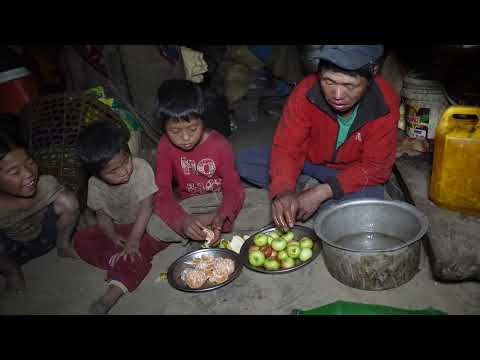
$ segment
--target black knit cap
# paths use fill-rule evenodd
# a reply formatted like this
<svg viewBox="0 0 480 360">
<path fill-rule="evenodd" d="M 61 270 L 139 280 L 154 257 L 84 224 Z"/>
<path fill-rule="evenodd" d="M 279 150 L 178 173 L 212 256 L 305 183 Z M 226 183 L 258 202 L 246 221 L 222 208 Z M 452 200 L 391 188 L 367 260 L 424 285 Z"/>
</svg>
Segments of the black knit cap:
<svg viewBox="0 0 480 360">
<path fill-rule="evenodd" d="M 374 63 L 376 61 L 383 55 L 384 47 L 383 45 L 323 45 L 318 52 L 318 58 L 326 60 L 336 65 L 341 68 L 348 70 L 357 70 L 368 64 Z"/>
</svg>

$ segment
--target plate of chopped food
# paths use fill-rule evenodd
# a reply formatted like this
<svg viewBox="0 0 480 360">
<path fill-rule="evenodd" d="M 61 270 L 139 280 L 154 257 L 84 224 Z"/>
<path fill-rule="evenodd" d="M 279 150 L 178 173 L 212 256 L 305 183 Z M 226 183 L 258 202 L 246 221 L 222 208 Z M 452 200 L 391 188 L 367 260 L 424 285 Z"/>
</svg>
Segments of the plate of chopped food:
<svg viewBox="0 0 480 360">
<path fill-rule="evenodd" d="M 242 262 L 238 254 L 230 250 L 226 249 L 209 248 L 198 250 L 185 254 L 172 263 L 168 270 L 167 278 L 170 285 L 178 290 L 188 292 L 205 292 L 214 290 L 222 287 L 230 283 L 238 277 L 243 267 Z"/>
</svg>

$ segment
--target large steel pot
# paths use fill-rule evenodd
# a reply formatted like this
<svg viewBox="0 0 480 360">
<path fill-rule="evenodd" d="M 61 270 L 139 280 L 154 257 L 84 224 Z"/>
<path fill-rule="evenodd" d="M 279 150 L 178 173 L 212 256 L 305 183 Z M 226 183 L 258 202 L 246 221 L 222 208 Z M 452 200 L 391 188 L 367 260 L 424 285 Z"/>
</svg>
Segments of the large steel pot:
<svg viewBox="0 0 480 360">
<path fill-rule="evenodd" d="M 314 229 L 322 241 L 324 258 L 327 269 L 334 278 L 348 286 L 366 290 L 383 290 L 393 288 L 401 285 L 412 279 L 419 269 L 421 245 L 420 240 L 428 229 L 428 218 L 415 207 L 405 202 L 373 199 L 361 199 L 347 201 L 332 206 L 321 211 L 315 221 Z"/>
</svg>

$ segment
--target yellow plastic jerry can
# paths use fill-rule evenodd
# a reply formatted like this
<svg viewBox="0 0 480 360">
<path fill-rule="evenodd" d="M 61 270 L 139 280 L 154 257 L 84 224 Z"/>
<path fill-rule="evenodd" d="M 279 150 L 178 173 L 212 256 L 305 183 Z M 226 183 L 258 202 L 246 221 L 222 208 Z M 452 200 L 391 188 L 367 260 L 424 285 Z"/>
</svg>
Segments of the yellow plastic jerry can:
<svg viewBox="0 0 480 360">
<path fill-rule="evenodd" d="M 462 106 L 451 106 L 445 110 L 437 126 L 435 137 L 432 174 L 429 195 L 432 201 L 439 206 L 472 215 L 480 216 L 480 107 Z"/>
</svg>

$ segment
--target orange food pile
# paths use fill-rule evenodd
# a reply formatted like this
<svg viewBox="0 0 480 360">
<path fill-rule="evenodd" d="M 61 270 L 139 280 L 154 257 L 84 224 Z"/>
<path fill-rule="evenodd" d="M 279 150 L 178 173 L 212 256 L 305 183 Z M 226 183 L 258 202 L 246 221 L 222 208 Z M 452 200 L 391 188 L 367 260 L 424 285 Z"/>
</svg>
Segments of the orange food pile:
<svg viewBox="0 0 480 360">
<path fill-rule="evenodd" d="M 208 281 L 214 284 L 219 284 L 224 282 L 228 279 L 229 275 L 233 273 L 235 269 L 235 264 L 233 260 L 228 258 L 216 257 L 205 254 L 192 260 L 193 268 L 186 268 L 182 271 L 181 276 L 182 281 L 190 288 L 197 289 L 203 286 Z"/>
</svg>

